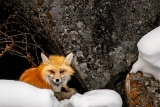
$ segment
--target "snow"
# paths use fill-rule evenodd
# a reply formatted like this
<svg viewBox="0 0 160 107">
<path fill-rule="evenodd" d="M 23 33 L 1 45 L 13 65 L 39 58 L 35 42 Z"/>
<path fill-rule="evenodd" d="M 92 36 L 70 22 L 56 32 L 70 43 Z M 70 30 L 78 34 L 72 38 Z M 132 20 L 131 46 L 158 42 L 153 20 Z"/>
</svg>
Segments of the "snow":
<svg viewBox="0 0 160 107">
<path fill-rule="evenodd" d="M 67 99 L 60 101 L 60 102 L 58 107 L 73 107 L 73 106 L 69 101 L 69 99 Z"/>
<path fill-rule="evenodd" d="M 54 94 L 51 90 L 45 89 L 40 89 L 26 83 L 18 81 L 10 80 L 0 80 L 0 107 L 58 107 L 59 102 L 54 95 Z"/>
<path fill-rule="evenodd" d="M 78 93 L 77 93 L 70 98 L 71 99 L 67 99 L 60 101 L 58 101 L 54 95 L 54 91 L 53 93 L 52 91 L 47 89 L 43 89 L 37 88 L 31 85 L 20 81 L 8 80 L 0 80 L 0 107 L 122 107 L 122 100 L 120 96 L 116 91 L 112 90 L 104 89 L 94 90 L 87 92 L 82 95 Z"/>
<path fill-rule="evenodd" d="M 101 89 L 98 90 L 94 90 L 87 92 L 82 95 L 78 93 L 77 93 L 70 98 L 69 100 L 65 100 L 64 102 L 60 102 L 64 104 L 65 105 L 59 107 L 122 107 L 122 100 L 119 94 L 113 90 L 103 89 L 99 90 Z"/>
<path fill-rule="evenodd" d="M 136 73 L 138 71 L 144 72 L 143 73 L 144 76 L 148 76 L 148 77 L 152 76 L 156 79 L 160 81 L 160 26 L 156 28 L 145 35 L 140 39 L 137 45 L 139 53 L 138 58 L 138 60 L 134 63 L 130 72 L 132 73 Z"/>
</svg>

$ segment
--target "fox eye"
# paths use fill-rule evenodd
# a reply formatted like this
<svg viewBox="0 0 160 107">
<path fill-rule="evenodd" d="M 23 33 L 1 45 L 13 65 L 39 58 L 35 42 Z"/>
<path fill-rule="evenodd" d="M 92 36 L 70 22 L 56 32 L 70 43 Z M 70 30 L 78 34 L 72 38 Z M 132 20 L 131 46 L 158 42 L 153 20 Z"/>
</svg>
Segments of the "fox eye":
<svg viewBox="0 0 160 107">
<path fill-rule="evenodd" d="M 52 73 L 56 73 L 52 70 L 48 70 Z"/>
<path fill-rule="evenodd" d="M 65 70 L 60 70 L 60 73 L 63 73 L 64 71 Z"/>
</svg>

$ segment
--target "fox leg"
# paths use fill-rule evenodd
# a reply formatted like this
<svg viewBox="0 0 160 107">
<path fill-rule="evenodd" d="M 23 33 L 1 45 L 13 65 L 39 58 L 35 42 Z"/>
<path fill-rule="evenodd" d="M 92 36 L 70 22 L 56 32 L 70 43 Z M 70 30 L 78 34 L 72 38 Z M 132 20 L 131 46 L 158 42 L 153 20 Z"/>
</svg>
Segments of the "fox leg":
<svg viewBox="0 0 160 107">
<path fill-rule="evenodd" d="M 62 100 L 71 98 L 71 96 L 75 94 L 77 92 L 74 88 L 70 88 L 67 86 L 63 86 L 64 89 L 65 87 L 66 92 L 55 92 L 55 95 L 58 100 Z"/>
<path fill-rule="evenodd" d="M 65 87 L 66 93 L 75 94 L 77 92 L 74 88 L 70 88 L 67 86 L 63 86 L 64 89 Z"/>
</svg>

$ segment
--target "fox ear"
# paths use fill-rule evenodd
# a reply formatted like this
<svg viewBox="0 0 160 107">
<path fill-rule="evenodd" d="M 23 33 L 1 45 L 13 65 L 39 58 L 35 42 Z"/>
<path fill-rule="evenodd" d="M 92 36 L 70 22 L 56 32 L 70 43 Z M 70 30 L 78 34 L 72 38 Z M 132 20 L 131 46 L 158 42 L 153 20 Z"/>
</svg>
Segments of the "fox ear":
<svg viewBox="0 0 160 107">
<path fill-rule="evenodd" d="M 75 54 L 71 53 L 67 55 L 64 61 L 64 63 L 69 64 L 70 65 L 74 55 Z"/>
<path fill-rule="evenodd" d="M 50 62 L 46 55 L 42 53 L 41 52 L 41 56 L 43 64 L 50 64 Z"/>
</svg>

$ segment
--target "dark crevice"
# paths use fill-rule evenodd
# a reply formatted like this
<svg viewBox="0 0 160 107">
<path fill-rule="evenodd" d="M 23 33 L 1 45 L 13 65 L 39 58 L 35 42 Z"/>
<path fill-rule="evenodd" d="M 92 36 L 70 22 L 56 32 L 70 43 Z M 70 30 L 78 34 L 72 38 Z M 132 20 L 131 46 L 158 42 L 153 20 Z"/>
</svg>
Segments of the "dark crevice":
<svg viewBox="0 0 160 107">
<path fill-rule="evenodd" d="M 0 70 L 1 68 L 0 72 L 1 76 L 0 74 L 0 79 L 5 79 L 18 80 L 23 71 L 31 66 L 25 58 L 19 57 L 15 55 L 11 55 L 11 54 L 7 52 L 8 53 L 6 53 L 1 57 L 0 58 Z"/>
</svg>

